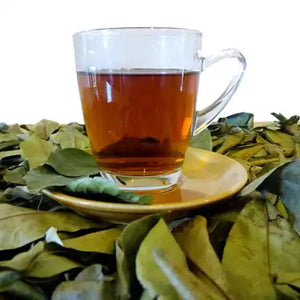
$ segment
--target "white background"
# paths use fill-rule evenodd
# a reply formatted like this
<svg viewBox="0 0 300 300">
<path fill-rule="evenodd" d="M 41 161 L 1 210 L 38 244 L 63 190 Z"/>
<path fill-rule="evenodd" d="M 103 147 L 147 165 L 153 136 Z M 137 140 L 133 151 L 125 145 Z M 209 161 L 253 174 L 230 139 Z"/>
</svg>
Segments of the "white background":
<svg viewBox="0 0 300 300">
<path fill-rule="evenodd" d="M 295 0 L 268 1 L 264 0 L 208 0 L 204 1 L 198 0 L 105 0 L 0 0 L 0 122 L 15 123 L 32 123 L 44 118 L 53 119 L 60 122 L 83 121 L 76 79 L 72 39 L 72 34 L 78 31 L 95 28 L 129 26 L 162 26 L 181 27 L 201 30 L 203 34 L 203 54 L 207 55 L 215 53 L 222 49 L 234 47 L 240 50 L 247 58 L 248 68 L 241 86 L 221 115 L 223 116 L 242 111 L 255 112 L 256 121 L 272 120 L 270 112 L 281 112 L 288 116 L 300 113 L 300 18 L 299 1 Z M 212 101 L 224 88 L 232 71 L 217 66 L 202 75 L 200 89 L 200 106 Z"/>
</svg>

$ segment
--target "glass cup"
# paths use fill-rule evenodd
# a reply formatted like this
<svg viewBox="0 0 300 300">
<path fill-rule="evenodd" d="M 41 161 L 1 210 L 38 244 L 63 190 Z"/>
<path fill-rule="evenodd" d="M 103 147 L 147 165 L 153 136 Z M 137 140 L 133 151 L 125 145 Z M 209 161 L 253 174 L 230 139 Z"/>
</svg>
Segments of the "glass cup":
<svg viewBox="0 0 300 300">
<path fill-rule="evenodd" d="M 96 159 L 101 175 L 111 180 L 124 190 L 147 190 L 167 188 L 177 183 L 190 137 L 197 134 L 207 126 L 220 112 L 228 102 L 238 87 L 246 68 L 245 57 L 235 49 L 222 50 L 219 54 L 205 58 L 201 56 L 202 36 L 200 31 L 176 28 L 148 28 L 112 28 L 91 30 L 77 33 L 73 35 L 77 76 L 85 124 L 93 153 Z M 200 73 L 210 66 L 227 58 L 236 59 L 239 63 L 239 70 L 220 97 L 208 107 L 200 111 L 196 111 L 197 93 Z"/>
</svg>

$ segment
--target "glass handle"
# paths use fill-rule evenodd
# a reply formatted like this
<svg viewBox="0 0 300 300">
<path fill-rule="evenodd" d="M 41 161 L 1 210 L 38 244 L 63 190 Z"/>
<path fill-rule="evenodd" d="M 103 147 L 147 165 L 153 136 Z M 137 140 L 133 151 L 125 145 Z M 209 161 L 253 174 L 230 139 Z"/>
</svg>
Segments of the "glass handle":
<svg viewBox="0 0 300 300">
<path fill-rule="evenodd" d="M 208 58 L 202 57 L 200 58 L 201 62 L 201 72 L 205 71 L 205 69 L 218 62 L 225 59 L 230 59 L 234 58 L 238 60 L 239 64 L 239 71 L 235 74 L 227 87 L 223 93 L 210 105 L 202 110 L 196 111 L 192 134 L 195 135 L 199 134 L 203 129 L 207 127 L 222 110 L 226 105 L 233 95 L 238 87 L 244 74 L 246 67 L 246 61 L 244 56 L 238 50 L 234 49 L 225 49 L 219 53 L 219 54 L 207 57 Z"/>
</svg>

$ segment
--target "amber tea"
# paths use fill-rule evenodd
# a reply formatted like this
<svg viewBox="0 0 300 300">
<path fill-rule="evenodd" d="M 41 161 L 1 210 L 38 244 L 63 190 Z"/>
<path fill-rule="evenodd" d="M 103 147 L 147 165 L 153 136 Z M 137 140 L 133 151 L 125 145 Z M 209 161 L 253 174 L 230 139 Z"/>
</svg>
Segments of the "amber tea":
<svg viewBox="0 0 300 300">
<path fill-rule="evenodd" d="M 132 176 L 165 174 L 173 172 L 182 165 L 189 139 L 195 111 L 195 107 L 199 76 L 199 72 L 184 72 L 180 70 L 136 70 L 113 72 L 77 72 L 83 112 L 86 126 L 93 152 L 97 160 L 100 169 L 109 172 Z"/>
</svg>

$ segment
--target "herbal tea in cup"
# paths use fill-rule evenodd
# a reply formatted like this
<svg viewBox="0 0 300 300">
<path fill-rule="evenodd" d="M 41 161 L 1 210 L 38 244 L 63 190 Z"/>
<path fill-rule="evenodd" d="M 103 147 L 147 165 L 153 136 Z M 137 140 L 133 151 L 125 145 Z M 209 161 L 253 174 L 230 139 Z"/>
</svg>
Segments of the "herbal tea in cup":
<svg viewBox="0 0 300 300">
<path fill-rule="evenodd" d="M 244 57 L 236 49 L 223 50 L 219 55 L 206 58 L 201 57 L 202 34 L 198 31 L 173 28 L 116 28 L 114 29 L 100 29 L 81 32 L 74 35 L 75 56 L 78 81 L 83 113 L 88 136 L 101 174 L 117 183 L 123 189 L 144 190 L 165 188 L 175 184 L 178 180 L 191 134 L 197 134 L 211 122 L 227 103 L 237 88 L 244 72 L 246 65 Z M 221 97 L 203 111 L 195 111 L 200 72 L 212 64 L 226 58 L 236 58 L 240 63 L 240 72 L 233 79 Z"/>
</svg>

